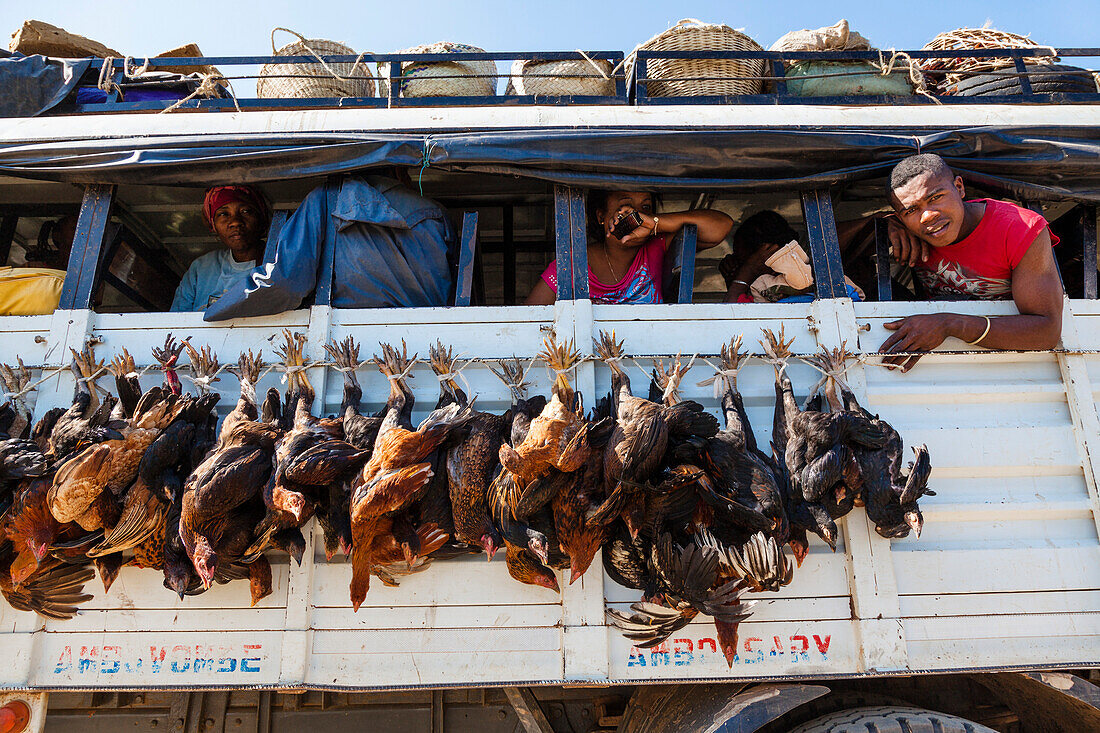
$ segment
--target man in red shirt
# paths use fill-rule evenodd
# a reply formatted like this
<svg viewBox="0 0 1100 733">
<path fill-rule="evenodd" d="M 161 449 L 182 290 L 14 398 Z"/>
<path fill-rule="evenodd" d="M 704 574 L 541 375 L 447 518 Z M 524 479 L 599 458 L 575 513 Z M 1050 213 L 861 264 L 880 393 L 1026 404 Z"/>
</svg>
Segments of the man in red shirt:
<svg viewBox="0 0 1100 733">
<path fill-rule="evenodd" d="M 909 264 L 930 296 L 940 299 L 1013 299 L 1020 314 L 993 318 L 952 313 L 917 315 L 885 324 L 893 333 L 880 347 L 881 352 L 927 352 L 939 346 L 949 336 L 975 345 L 996 349 L 1051 349 L 1060 339 L 1063 291 L 1052 248 L 1058 241 L 1041 215 L 1006 202 L 987 199 L 964 200 L 964 184 L 937 154 L 921 154 L 904 159 L 891 172 L 889 187 L 894 214 L 889 223 L 890 250 L 898 261 Z M 908 372 L 920 356 L 884 358 Z"/>
</svg>

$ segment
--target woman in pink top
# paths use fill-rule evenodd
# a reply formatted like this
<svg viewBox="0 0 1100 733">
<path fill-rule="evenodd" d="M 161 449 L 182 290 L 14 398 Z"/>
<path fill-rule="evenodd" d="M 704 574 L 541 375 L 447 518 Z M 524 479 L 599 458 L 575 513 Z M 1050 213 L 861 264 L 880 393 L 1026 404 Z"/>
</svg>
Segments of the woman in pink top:
<svg viewBox="0 0 1100 733">
<path fill-rule="evenodd" d="M 710 248 L 723 241 L 732 228 L 733 222 L 729 216 L 718 211 L 700 210 L 656 214 L 653 194 L 645 192 L 613 191 L 593 191 L 589 197 L 589 243 L 587 247 L 590 298 L 597 303 L 663 303 L 661 288 L 664 257 L 668 242 L 684 224 L 695 224 L 698 228 L 697 250 Z M 526 300 L 527 305 L 544 305 L 556 302 L 556 260 L 548 266 Z M 642 219 L 643 224 L 620 240 L 612 234 L 617 220 L 635 210 Z"/>
</svg>

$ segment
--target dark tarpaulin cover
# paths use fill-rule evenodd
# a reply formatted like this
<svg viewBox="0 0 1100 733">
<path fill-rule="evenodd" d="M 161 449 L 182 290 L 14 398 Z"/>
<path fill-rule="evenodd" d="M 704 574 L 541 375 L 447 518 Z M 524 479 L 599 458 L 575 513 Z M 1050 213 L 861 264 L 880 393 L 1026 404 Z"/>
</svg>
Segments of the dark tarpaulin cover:
<svg viewBox="0 0 1100 733">
<path fill-rule="evenodd" d="M 33 117 L 47 111 L 62 101 L 71 93 L 90 64 L 92 59 L 58 59 L 37 55 L 25 56 L 21 54 L 0 50 L 0 117 Z"/>
<path fill-rule="evenodd" d="M 205 186 L 225 182 L 260 182 L 355 171 L 389 164 L 514 175 L 579 186 L 631 189 L 703 189 L 734 192 L 801 190 L 882 177 L 899 159 L 918 152 L 938 152 L 969 181 L 1016 198 L 1100 201 L 1100 129 L 1076 127 L 983 127 L 943 130 L 920 128 L 875 129 L 751 128 L 631 129 L 610 127 L 395 133 L 280 133 L 155 136 L 0 145 L 0 174 L 77 183 L 127 183 L 137 179 L 149 184 Z"/>
</svg>

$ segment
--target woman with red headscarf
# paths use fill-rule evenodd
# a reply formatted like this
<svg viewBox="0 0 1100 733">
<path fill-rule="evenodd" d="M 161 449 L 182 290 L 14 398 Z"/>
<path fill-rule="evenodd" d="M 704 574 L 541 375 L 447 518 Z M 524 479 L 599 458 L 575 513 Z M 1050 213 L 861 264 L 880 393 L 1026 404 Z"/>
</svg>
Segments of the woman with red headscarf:
<svg viewBox="0 0 1100 733">
<path fill-rule="evenodd" d="M 264 240 L 270 220 L 270 209 L 262 194 L 254 187 L 243 185 L 211 187 L 205 194 L 202 213 L 205 222 L 225 247 L 198 257 L 189 267 L 176 291 L 170 311 L 202 311 L 211 305 L 234 284 L 262 262 L 264 251 Z"/>
</svg>

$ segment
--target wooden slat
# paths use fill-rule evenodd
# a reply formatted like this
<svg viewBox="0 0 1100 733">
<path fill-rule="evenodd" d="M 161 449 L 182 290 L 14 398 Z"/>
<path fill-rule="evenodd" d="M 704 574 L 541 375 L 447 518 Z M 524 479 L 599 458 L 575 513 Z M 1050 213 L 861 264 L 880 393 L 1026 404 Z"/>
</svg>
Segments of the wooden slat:
<svg viewBox="0 0 1100 733">
<path fill-rule="evenodd" d="M 62 621 L 46 620 L 46 630 L 52 632 L 139 632 L 151 629 L 169 629 L 180 632 L 191 631 L 202 632 L 230 628 L 236 631 L 256 630 L 261 631 L 283 631 L 285 612 L 282 607 L 183 609 L 151 609 L 143 606 L 137 609 L 118 608 L 103 610 L 92 610 L 83 605 L 77 617 Z M 237 585 L 243 586 L 247 595 L 247 581 L 237 581 Z"/>
<path fill-rule="evenodd" d="M 319 653 L 315 650 L 310 657 L 310 669 L 306 684 L 338 685 L 352 689 L 388 688 L 396 686 L 450 686 L 461 680 L 462 685 L 473 686 L 542 681 L 555 682 L 563 679 L 561 651 L 523 650 L 519 653 L 505 650 L 480 650 L 475 653 L 465 650 L 424 652 L 411 641 L 407 641 L 413 644 L 372 653 L 348 652 Z M 316 638 L 340 632 L 316 632 Z"/>
<path fill-rule="evenodd" d="M 1100 590 L 1072 591 L 961 594 L 909 595 L 901 597 L 901 608 L 903 616 L 913 618 L 976 615 L 1006 615 L 1070 613 L 1093 612 L 1100 608 Z"/>
<path fill-rule="evenodd" d="M 561 629 L 550 627 L 536 628 L 456 628 L 430 629 L 319 631 L 315 633 L 312 648 L 313 654 L 362 655 L 387 655 L 399 650 L 415 650 L 421 653 L 462 653 L 471 655 L 484 652 L 522 652 L 555 651 L 561 648 Z"/>
<path fill-rule="evenodd" d="M 783 598 L 774 593 L 745 593 L 742 599 L 757 602 L 752 611 L 751 620 L 756 623 L 771 622 L 806 622 L 828 620 L 850 620 L 852 613 L 850 596 L 803 598 Z M 713 620 L 705 615 L 699 615 L 688 626 L 698 625 L 713 628 Z M 612 608 L 629 615 L 631 602 L 607 603 L 607 608 Z M 638 600 L 640 593 L 636 592 L 634 601 Z"/>
<path fill-rule="evenodd" d="M 893 555 L 897 572 L 899 594 L 919 594 L 1039 591 L 1100 589 L 1100 546 L 1088 547 L 1033 548 L 1019 549 L 968 549 L 955 551 L 922 549 L 912 552 L 894 551 Z"/>
<path fill-rule="evenodd" d="M 488 563 L 483 558 L 470 560 L 454 560 L 436 563 L 424 572 L 401 579 L 399 588 L 386 587 L 374 577 L 363 606 L 474 606 L 490 601 L 503 605 L 543 605 L 557 600 L 551 592 L 545 589 L 523 585 L 511 579 L 501 556 L 494 562 Z M 350 606 L 349 593 L 351 570 L 349 564 L 321 564 L 315 568 L 315 584 L 311 599 L 315 606 L 341 608 Z"/>
<path fill-rule="evenodd" d="M 192 611 L 226 609 L 250 609 L 251 603 L 247 580 L 214 585 L 206 592 L 196 596 L 186 596 L 182 601 L 174 592 L 163 587 L 163 574 L 159 571 L 129 567 L 123 567 L 109 592 L 105 594 L 97 577 L 86 585 L 86 591 L 94 595 L 93 599 L 82 605 L 82 609 L 117 610 L 121 612 L 131 612 L 135 609 L 167 610 L 184 614 Z M 260 602 L 259 606 L 265 608 L 277 608 L 285 605 L 287 567 L 284 556 L 272 559 L 272 594 Z"/>
<path fill-rule="evenodd" d="M 497 628 L 549 627 L 561 623 L 562 609 L 561 604 L 537 605 L 505 605 L 487 602 L 481 605 L 463 606 L 391 606 L 362 607 L 356 612 L 349 608 L 318 607 L 313 614 L 313 628 L 319 630 L 363 629 Z M 555 596 L 554 592 L 544 589 L 546 598 L 552 600 Z"/>
</svg>

